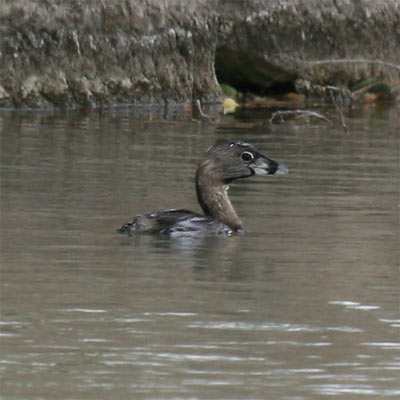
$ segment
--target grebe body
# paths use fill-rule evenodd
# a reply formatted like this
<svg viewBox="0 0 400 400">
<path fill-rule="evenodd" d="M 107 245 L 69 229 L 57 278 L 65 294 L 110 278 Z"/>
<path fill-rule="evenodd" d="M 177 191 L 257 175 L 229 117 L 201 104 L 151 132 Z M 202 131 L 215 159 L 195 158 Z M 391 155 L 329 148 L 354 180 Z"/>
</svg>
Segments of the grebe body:
<svg viewBox="0 0 400 400">
<path fill-rule="evenodd" d="M 228 234 L 243 232 L 243 225 L 232 205 L 228 196 L 229 184 L 235 180 L 250 177 L 254 175 L 263 175 L 284 174 L 288 172 L 285 166 L 267 157 L 251 144 L 240 141 L 223 141 L 209 148 L 199 163 L 196 174 L 196 191 L 198 201 L 205 215 L 182 209 L 175 209 L 146 214 L 138 215 L 130 222 L 126 223 L 120 228 L 118 232 L 131 234 L 142 233 L 158 233 L 172 235 L 209 233 L 220 234 Z"/>
</svg>

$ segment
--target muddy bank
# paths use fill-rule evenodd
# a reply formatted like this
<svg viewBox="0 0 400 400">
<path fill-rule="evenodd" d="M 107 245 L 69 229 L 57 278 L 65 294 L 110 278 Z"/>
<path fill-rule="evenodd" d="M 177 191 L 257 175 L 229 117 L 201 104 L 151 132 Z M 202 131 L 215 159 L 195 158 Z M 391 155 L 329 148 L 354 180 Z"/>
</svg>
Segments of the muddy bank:
<svg viewBox="0 0 400 400">
<path fill-rule="evenodd" d="M 313 85 L 350 85 L 362 79 L 374 77 L 390 84 L 400 83 L 400 3 L 396 0 L 377 1 L 373 0 L 351 0 L 340 2 L 332 0 L 269 0 L 226 1 L 208 0 L 154 0 L 66 1 L 3 0 L 0 7 L 0 107 L 67 107 L 122 104 L 174 103 L 189 102 L 195 99 L 214 101 L 222 95 L 218 82 L 225 82 L 244 90 L 262 93 L 281 87 L 306 91 Z"/>
</svg>

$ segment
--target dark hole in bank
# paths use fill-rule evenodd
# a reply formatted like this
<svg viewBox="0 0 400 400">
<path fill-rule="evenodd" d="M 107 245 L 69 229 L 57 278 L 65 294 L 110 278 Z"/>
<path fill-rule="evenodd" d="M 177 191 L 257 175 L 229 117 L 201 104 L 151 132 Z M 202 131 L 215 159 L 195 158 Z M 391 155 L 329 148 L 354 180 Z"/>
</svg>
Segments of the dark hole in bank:
<svg viewBox="0 0 400 400">
<path fill-rule="evenodd" d="M 295 91 L 295 87 L 294 82 L 296 78 L 294 74 L 277 67 L 260 56 L 256 55 L 252 52 L 247 50 L 234 50 L 226 46 L 221 46 L 216 49 L 215 66 L 217 79 L 220 84 L 227 84 L 244 93 L 249 92 L 260 96 L 277 95 Z"/>
</svg>

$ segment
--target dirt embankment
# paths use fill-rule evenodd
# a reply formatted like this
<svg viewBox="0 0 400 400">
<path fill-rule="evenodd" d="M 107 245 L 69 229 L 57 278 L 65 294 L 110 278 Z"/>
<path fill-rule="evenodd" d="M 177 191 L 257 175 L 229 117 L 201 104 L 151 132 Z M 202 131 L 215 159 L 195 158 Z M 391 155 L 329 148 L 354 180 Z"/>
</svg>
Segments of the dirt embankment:
<svg viewBox="0 0 400 400">
<path fill-rule="evenodd" d="M 348 85 L 369 77 L 374 77 L 389 83 L 400 83 L 400 1 L 352 0 L 340 2 L 333 0 L 247 0 L 243 1 L 227 0 L 112 0 L 108 1 L 88 0 L 83 2 L 75 0 L 2 0 L 0 7 L 0 107 L 72 107 L 89 105 L 190 102 L 194 99 L 215 100 L 221 95 L 218 81 L 223 81 L 244 90 L 264 91 L 280 85 L 288 85 L 306 91 L 308 82 L 318 85 Z"/>
</svg>

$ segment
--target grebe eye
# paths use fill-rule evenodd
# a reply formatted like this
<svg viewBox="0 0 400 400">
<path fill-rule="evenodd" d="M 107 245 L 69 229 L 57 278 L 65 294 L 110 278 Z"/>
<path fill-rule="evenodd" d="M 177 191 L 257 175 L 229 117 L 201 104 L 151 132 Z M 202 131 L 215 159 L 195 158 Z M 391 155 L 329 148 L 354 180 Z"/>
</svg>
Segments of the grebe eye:
<svg viewBox="0 0 400 400">
<path fill-rule="evenodd" d="M 246 162 L 248 162 L 254 159 L 254 155 L 251 152 L 245 151 L 241 154 L 241 159 Z"/>
</svg>

